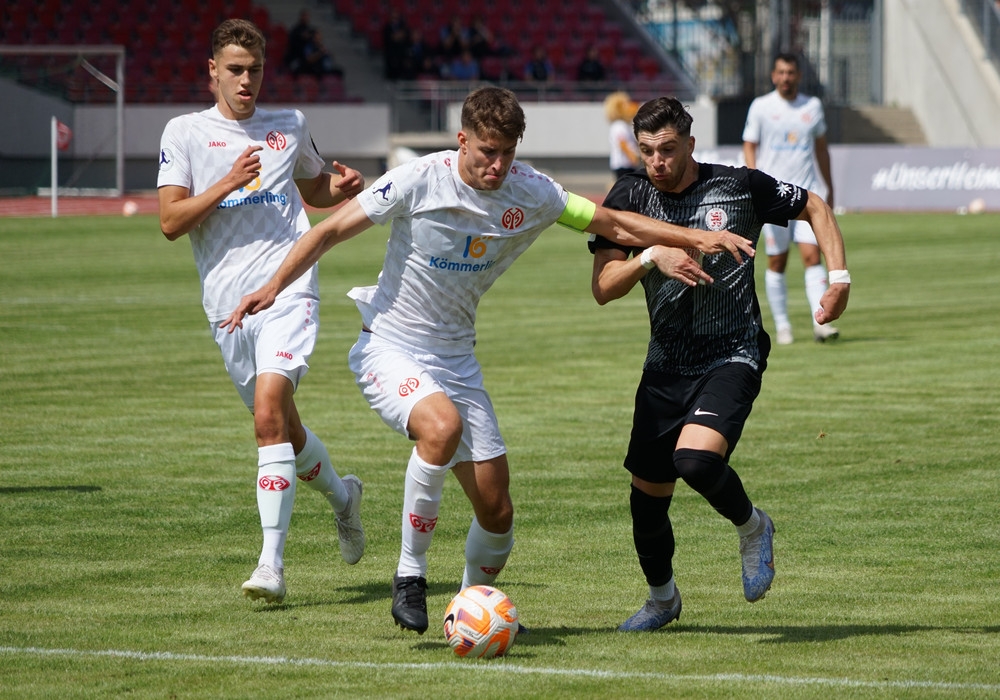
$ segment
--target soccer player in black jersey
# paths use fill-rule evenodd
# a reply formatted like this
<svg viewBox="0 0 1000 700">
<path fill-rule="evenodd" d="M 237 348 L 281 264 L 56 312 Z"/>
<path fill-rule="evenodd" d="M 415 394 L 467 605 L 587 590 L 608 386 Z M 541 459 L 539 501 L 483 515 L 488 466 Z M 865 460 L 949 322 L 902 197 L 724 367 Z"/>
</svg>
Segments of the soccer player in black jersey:
<svg viewBox="0 0 1000 700">
<path fill-rule="evenodd" d="M 631 437 L 624 465 L 632 476 L 630 501 L 635 548 L 650 591 L 646 604 L 618 628 L 622 631 L 653 631 L 680 617 L 681 597 L 675 584 L 672 563 L 675 544 L 668 511 L 677 478 L 681 478 L 735 526 L 739 535 L 744 596 L 750 603 L 764 597 L 774 578 L 773 523 L 768 515 L 752 503 L 729 461 L 759 390 L 771 343 L 764 329 L 754 283 L 753 258 L 745 255 L 739 264 L 732 255 L 712 254 L 700 259 L 713 283 L 693 287 L 666 277 L 659 268 L 669 251 L 657 245 L 646 249 L 627 248 L 596 235 L 589 244 L 594 255 L 592 289 L 600 305 L 625 295 L 639 282 L 643 285 L 650 318 L 651 336 L 636 399 Z M 832 212 L 820 196 L 756 170 L 695 162 L 691 116 L 675 98 L 660 97 L 642 105 L 632 122 L 645 169 L 620 177 L 603 202 L 608 208 L 635 212 L 691 228 L 728 231 L 743 236 L 755 246 L 764 223 L 786 225 L 791 218 L 809 222 L 830 268 L 830 285 L 814 318 L 819 324 L 836 320 L 847 306 L 850 284 L 842 236 Z"/>
</svg>

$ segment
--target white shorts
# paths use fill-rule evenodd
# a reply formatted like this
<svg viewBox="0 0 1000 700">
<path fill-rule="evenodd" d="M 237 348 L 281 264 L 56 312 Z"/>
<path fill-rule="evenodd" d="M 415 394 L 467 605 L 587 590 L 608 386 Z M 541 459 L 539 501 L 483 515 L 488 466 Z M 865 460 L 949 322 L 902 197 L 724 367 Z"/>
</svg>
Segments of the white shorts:
<svg viewBox="0 0 1000 700">
<path fill-rule="evenodd" d="M 308 370 L 308 361 L 313 351 L 318 333 L 319 317 L 319 300 L 310 295 L 298 294 L 285 299 L 280 299 L 270 308 L 257 314 L 244 317 L 243 328 L 237 328 L 230 334 L 228 328 L 220 328 L 220 322 L 211 323 L 215 339 L 220 348 L 228 373 L 245 405 L 253 413 L 256 378 L 259 373 L 270 372 L 280 374 L 290 379 L 295 388 Z"/>
<path fill-rule="evenodd" d="M 463 433 L 454 462 L 486 461 L 507 453 L 493 405 L 484 387 L 481 367 L 473 354 L 447 357 L 413 351 L 389 342 L 370 332 L 362 331 L 349 354 L 349 366 L 364 397 L 385 423 L 399 433 L 409 437 L 407 426 L 410 413 L 418 401 L 433 393 L 442 392 L 454 403 L 463 421 Z"/>
<path fill-rule="evenodd" d="M 801 220 L 790 220 L 787 228 L 771 224 L 764 224 L 762 231 L 765 241 L 765 253 L 770 256 L 786 253 L 789 249 L 790 242 L 817 245 L 815 235 L 809 223 Z"/>
</svg>

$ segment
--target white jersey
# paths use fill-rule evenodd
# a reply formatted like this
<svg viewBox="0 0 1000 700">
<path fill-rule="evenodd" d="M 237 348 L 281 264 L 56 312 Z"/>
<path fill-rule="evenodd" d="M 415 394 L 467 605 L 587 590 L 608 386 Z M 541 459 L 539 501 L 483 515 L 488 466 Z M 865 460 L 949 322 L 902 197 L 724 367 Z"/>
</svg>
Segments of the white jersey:
<svg viewBox="0 0 1000 700">
<path fill-rule="evenodd" d="M 238 156 L 250 145 L 260 145 L 260 175 L 254 182 L 229 194 L 205 220 L 188 234 L 201 280 L 203 305 L 210 322 L 224 319 L 236 308 L 242 296 L 259 288 L 275 273 L 293 244 L 310 226 L 295 180 L 319 176 L 324 164 L 314 145 L 301 112 L 294 110 L 256 110 L 248 120 L 228 120 L 215 108 L 169 120 L 161 137 L 158 187 L 175 185 L 187 188 L 192 197 L 202 193 L 229 173 Z M 318 297 L 316 267 L 291 284 L 281 295 L 307 293 Z"/>
<path fill-rule="evenodd" d="M 825 135 L 827 130 L 822 103 L 818 98 L 799 94 L 791 101 L 784 99 L 776 90 L 752 100 L 742 137 L 743 141 L 758 143 L 756 167 L 780 181 L 784 181 L 815 192 L 825 199 L 827 186 L 818 170 L 815 160 L 815 140 Z"/>
<path fill-rule="evenodd" d="M 610 151 L 609 166 L 612 171 L 628 168 L 638 167 L 622 146 L 622 140 L 631 145 L 633 153 L 637 154 L 639 151 L 632 126 L 629 122 L 620 119 L 612 122 L 609 127 L 609 143 Z"/>
<path fill-rule="evenodd" d="M 348 294 L 356 302 L 365 326 L 382 337 L 414 349 L 446 356 L 472 353 L 474 344 L 476 311 L 481 296 L 529 245 L 561 216 L 567 204 L 567 192 L 548 177 L 515 159 L 502 186 L 496 191 L 477 190 L 464 183 L 457 170 L 458 152 L 444 151 L 418 158 L 390 171 L 356 198 L 368 217 L 377 224 L 392 223 L 386 256 L 376 286 L 355 288 Z"/>
</svg>

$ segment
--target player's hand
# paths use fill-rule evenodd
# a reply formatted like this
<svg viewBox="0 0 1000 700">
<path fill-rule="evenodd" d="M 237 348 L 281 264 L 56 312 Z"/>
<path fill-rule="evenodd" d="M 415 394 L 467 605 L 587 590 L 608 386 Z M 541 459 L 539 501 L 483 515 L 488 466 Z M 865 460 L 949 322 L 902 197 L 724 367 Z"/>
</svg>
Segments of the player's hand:
<svg viewBox="0 0 1000 700">
<path fill-rule="evenodd" d="M 349 199 L 353 198 L 363 190 L 365 186 L 364 176 L 358 171 L 347 167 L 337 161 L 332 161 L 333 168 L 342 178 L 334 184 Z"/>
<path fill-rule="evenodd" d="M 260 156 L 255 153 L 264 149 L 259 145 L 250 145 L 243 151 L 234 163 L 229 174 L 229 176 L 233 184 L 232 190 L 240 189 L 252 183 L 260 175 Z"/>
<path fill-rule="evenodd" d="M 650 259 L 655 263 L 660 272 L 669 277 L 680 281 L 689 286 L 696 286 L 700 284 L 711 284 L 715 280 L 705 272 L 697 261 L 682 249 L 664 246 L 654 246 L 649 249 Z"/>
<path fill-rule="evenodd" d="M 243 296 L 238 307 L 231 313 L 229 317 L 220 324 L 221 329 L 228 327 L 230 335 L 238 328 L 243 328 L 242 321 L 245 316 L 255 314 L 268 308 L 273 305 L 277 294 L 264 287 L 250 294 Z"/>
<path fill-rule="evenodd" d="M 726 231 L 718 232 L 705 232 L 698 247 L 704 254 L 712 254 L 722 252 L 730 252 L 738 264 L 742 262 L 741 252 L 751 259 L 755 256 L 755 251 L 750 241 L 742 236 Z"/>
<path fill-rule="evenodd" d="M 846 308 L 850 292 L 850 284 L 839 283 L 830 285 L 820 300 L 820 307 L 816 312 L 814 316 L 817 323 L 824 324 L 831 322 L 839 318 Z"/>
</svg>

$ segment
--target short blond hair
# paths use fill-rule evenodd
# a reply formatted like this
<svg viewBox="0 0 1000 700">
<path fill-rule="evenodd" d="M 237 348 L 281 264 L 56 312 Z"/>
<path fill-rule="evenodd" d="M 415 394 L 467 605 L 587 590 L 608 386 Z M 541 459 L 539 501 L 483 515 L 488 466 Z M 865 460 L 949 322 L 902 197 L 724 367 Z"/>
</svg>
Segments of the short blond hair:
<svg viewBox="0 0 1000 700">
<path fill-rule="evenodd" d="M 638 104 L 633 101 L 628 93 L 624 91 L 617 91 L 608 95 L 604 101 L 604 110 L 608 122 L 613 122 L 618 120 L 631 121 L 635 114 L 638 108 Z"/>
</svg>

